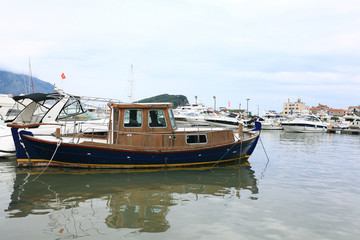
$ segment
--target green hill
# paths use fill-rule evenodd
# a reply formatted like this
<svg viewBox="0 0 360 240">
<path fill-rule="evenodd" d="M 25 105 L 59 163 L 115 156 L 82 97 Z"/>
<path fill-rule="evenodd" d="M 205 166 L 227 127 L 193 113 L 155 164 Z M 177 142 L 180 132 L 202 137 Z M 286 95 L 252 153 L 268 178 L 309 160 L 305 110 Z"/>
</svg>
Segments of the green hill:
<svg viewBox="0 0 360 240">
<path fill-rule="evenodd" d="M 149 103 L 160 102 L 158 103 L 164 102 L 168 102 L 173 104 L 173 108 L 175 108 L 178 106 L 186 105 L 189 104 L 187 97 L 183 95 L 177 95 L 161 94 L 163 95 L 159 95 L 152 97 L 140 100 L 139 103 Z"/>
<path fill-rule="evenodd" d="M 0 94 L 11 94 L 15 96 L 22 94 L 29 94 L 29 76 L 24 74 L 16 74 L 11 72 L 5 71 L 0 70 Z M 33 77 L 34 92 L 39 93 L 50 93 L 54 92 L 54 86 L 51 84 L 47 82 L 41 80 L 37 78 Z"/>
</svg>

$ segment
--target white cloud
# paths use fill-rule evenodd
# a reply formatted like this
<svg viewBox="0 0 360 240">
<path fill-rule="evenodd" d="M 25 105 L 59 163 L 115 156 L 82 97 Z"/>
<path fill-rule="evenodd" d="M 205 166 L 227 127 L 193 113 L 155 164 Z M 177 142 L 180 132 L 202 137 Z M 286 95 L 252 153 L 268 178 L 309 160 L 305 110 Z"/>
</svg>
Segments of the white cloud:
<svg viewBox="0 0 360 240">
<path fill-rule="evenodd" d="M 157 0 L 153 1 L 135 0 L 73 1 L 67 0 L 47 1 L 43 0 L 25 1 L 14 0 L 3 3 L 0 18 L 0 66 L 27 73 L 28 57 L 32 58 L 33 74 L 44 80 L 61 85 L 60 74 L 64 71 L 69 77 L 63 84 L 71 92 L 81 95 L 96 95 L 106 97 L 126 98 L 125 88 L 127 88 L 130 63 L 135 65 L 135 97 L 143 98 L 167 92 L 187 95 L 191 100 L 197 94 L 207 104 L 212 105 L 212 96 L 217 94 L 219 103 L 225 106 L 230 101 L 237 104 L 251 98 L 251 103 L 269 108 L 277 108 L 266 105 L 274 104 L 281 105 L 290 96 L 298 96 L 310 99 L 321 98 L 325 105 L 327 101 L 344 105 L 356 104 L 359 85 L 360 31 L 360 2 L 331 0 L 327 1 L 299 0 L 254 0 L 194 1 L 190 0 L 174 1 Z"/>
</svg>

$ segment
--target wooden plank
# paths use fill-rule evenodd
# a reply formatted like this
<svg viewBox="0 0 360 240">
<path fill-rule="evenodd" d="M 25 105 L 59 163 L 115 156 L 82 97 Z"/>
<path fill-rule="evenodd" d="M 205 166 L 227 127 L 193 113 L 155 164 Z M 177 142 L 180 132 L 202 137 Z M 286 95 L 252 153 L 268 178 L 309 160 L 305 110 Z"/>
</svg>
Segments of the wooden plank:
<svg viewBox="0 0 360 240">
<path fill-rule="evenodd" d="M 202 143 L 186 144 L 186 138 L 187 134 L 198 134 L 193 132 L 186 132 L 178 134 L 164 134 L 166 133 L 158 134 L 143 134 L 137 133 L 121 132 L 117 134 L 118 138 L 117 137 L 116 145 L 123 146 L 130 146 L 142 148 L 163 148 L 167 149 L 182 148 L 197 148 L 200 146 L 204 147 L 205 146 L 215 146 L 229 143 L 234 142 L 234 137 L 231 130 L 226 130 L 222 131 L 203 133 L 199 134 L 207 134 L 207 143 Z"/>
</svg>

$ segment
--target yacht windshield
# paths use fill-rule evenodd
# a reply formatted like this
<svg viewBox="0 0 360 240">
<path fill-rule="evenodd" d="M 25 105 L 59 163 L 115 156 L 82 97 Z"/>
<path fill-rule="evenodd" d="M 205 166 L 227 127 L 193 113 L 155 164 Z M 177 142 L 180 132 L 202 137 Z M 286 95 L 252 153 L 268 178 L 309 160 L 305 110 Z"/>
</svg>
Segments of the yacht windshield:
<svg viewBox="0 0 360 240">
<path fill-rule="evenodd" d="M 31 117 L 30 123 L 39 123 L 47 112 L 57 103 L 57 100 L 55 99 L 46 99 L 48 100 L 41 101 L 36 104 L 35 109 Z"/>
<path fill-rule="evenodd" d="M 319 122 L 320 121 L 317 117 L 313 116 L 307 116 L 304 118 L 308 121 Z"/>
<path fill-rule="evenodd" d="M 75 121 L 79 120 L 83 121 L 88 120 L 96 120 L 100 119 L 95 113 L 88 111 L 84 110 L 84 109 L 79 100 L 80 99 L 69 99 L 67 103 L 61 111 L 59 115 L 59 120 L 68 121 Z"/>
</svg>

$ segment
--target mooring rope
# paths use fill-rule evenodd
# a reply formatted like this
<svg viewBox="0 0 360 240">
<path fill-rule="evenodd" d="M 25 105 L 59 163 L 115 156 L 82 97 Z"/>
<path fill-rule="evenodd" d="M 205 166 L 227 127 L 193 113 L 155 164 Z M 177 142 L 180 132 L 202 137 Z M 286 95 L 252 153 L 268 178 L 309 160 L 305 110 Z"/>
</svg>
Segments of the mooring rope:
<svg viewBox="0 0 360 240">
<path fill-rule="evenodd" d="M 269 158 L 266 151 L 262 141 L 261 137 L 259 136 L 260 141 L 263 148 L 265 154 L 267 158 L 268 163 L 269 162 Z"/>
<path fill-rule="evenodd" d="M 216 161 L 212 167 L 212 168 L 216 166 L 226 154 L 230 152 L 232 149 L 238 142 L 235 142 L 231 147 L 231 148 L 226 151 L 219 159 L 219 160 Z M 242 147 L 242 143 L 241 141 L 241 145 Z M 241 156 L 241 151 L 240 154 Z"/>
<path fill-rule="evenodd" d="M 61 138 L 57 143 L 56 149 L 55 150 L 50 160 L 47 165 L 39 175 L 32 180 L 33 181 L 34 181 L 40 177 L 48 167 L 52 161 L 61 143 Z"/>
<path fill-rule="evenodd" d="M 267 159 L 267 161 L 265 167 L 262 172 L 261 175 L 261 180 L 264 176 L 264 173 L 267 168 L 268 165 L 270 160 L 268 156 L 262 141 L 261 137 L 259 135 L 260 142 L 261 144 Z"/>
</svg>

